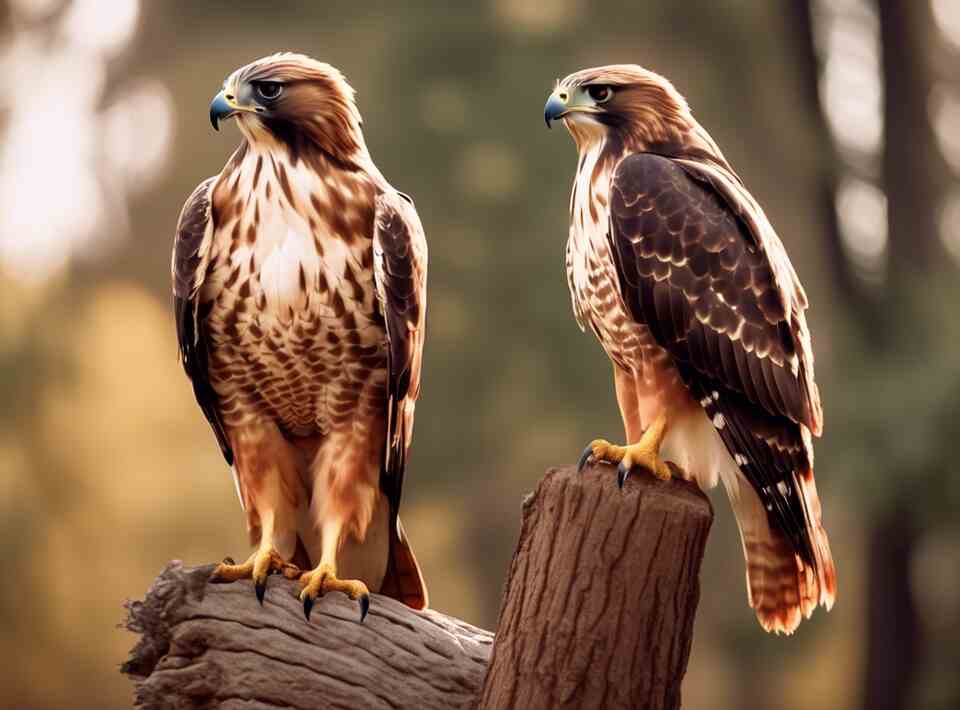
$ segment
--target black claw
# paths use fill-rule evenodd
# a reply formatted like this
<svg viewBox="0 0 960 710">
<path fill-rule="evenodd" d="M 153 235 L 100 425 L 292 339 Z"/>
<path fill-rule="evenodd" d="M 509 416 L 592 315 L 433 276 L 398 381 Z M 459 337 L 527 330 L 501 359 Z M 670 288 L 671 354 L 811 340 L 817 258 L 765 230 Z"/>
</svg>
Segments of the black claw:
<svg viewBox="0 0 960 710">
<path fill-rule="evenodd" d="M 255 583 L 255 592 L 257 599 L 261 606 L 263 606 L 266 588 L 266 580 Z"/>
<path fill-rule="evenodd" d="M 360 621 L 362 624 L 364 620 L 368 613 L 370 604 L 370 600 L 368 595 L 363 595 L 365 596 L 360 597 L 358 601 L 359 603 L 361 616 L 360 617 Z"/>
<path fill-rule="evenodd" d="M 622 461 L 618 464 L 617 473 L 617 477 L 618 487 L 622 490 L 625 483 L 630 474 L 630 469 L 626 467 Z"/>
<path fill-rule="evenodd" d="M 591 458 L 592 458 L 593 454 L 593 450 L 591 445 L 588 445 L 584 450 L 581 455 L 579 459 L 577 469 L 580 474 Z"/>
<path fill-rule="evenodd" d="M 303 602 L 303 607 L 305 618 L 309 622 L 312 609 L 314 605 L 314 599 L 309 596 L 305 594 Z"/>
</svg>

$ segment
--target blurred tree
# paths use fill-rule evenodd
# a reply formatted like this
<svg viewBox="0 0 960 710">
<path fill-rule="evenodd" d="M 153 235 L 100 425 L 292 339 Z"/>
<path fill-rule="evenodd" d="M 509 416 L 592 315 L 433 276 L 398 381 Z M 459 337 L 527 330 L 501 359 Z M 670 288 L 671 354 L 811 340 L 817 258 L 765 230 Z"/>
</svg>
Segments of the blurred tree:
<svg viewBox="0 0 960 710">
<path fill-rule="evenodd" d="M 929 52 L 935 32 L 928 3 L 905 0 L 876 0 L 882 61 L 883 137 L 880 171 L 872 175 L 870 160 L 844 160 L 833 146 L 824 113 L 814 120 L 819 129 L 824 156 L 818 174 L 824 223 L 828 227 L 831 269 L 848 307 L 850 335 L 845 341 L 848 362 L 862 369 L 851 381 L 867 382 L 883 398 L 876 410 L 893 442 L 883 444 L 876 431 L 877 421 L 861 404 L 859 415 L 844 422 L 849 439 L 860 436 L 874 443 L 874 454 L 862 460 L 860 473 L 852 480 L 875 491 L 866 502 L 874 509 L 867 539 L 865 589 L 867 600 L 862 707 L 871 709 L 894 710 L 911 707 L 917 696 L 915 684 L 926 653 L 915 597 L 914 562 L 922 531 L 942 525 L 944 483 L 954 473 L 942 464 L 940 449 L 948 440 L 929 437 L 929 449 L 916 451 L 916 429 L 936 430 L 955 403 L 953 397 L 931 398 L 936 377 L 944 374 L 920 353 L 935 353 L 945 346 L 935 323 L 946 315 L 936 304 L 938 291 L 918 292 L 918 284 L 952 279 L 954 270 L 943 249 L 937 218 L 950 174 L 937 145 L 928 109 L 933 81 Z M 850 261 L 838 220 L 838 184 L 843 171 L 880 184 L 886 197 L 887 234 L 884 266 L 879 283 L 865 280 Z M 817 2 L 797 0 L 790 5 L 796 28 L 795 52 L 812 107 L 819 104 L 820 73 L 815 28 Z M 893 376 L 917 389 L 924 401 L 920 411 L 906 406 L 885 384 Z M 884 455 L 892 450 L 911 450 L 908 456 Z"/>
</svg>

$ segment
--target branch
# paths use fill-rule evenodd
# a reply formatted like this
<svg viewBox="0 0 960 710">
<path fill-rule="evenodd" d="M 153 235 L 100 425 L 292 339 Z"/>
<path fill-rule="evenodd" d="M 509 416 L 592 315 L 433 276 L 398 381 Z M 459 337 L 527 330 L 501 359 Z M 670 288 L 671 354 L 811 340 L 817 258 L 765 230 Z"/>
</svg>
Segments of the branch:
<svg viewBox="0 0 960 710">
<path fill-rule="evenodd" d="M 309 624 L 303 618 L 294 582 L 271 576 L 264 607 L 258 606 L 249 581 L 213 585 L 207 581 L 213 566 L 186 568 L 176 561 L 168 565 L 141 602 L 128 603 L 127 627 L 142 636 L 121 670 L 135 681 L 137 708 L 361 707 L 368 708 L 493 708 L 620 707 L 677 708 L 692 639 L 692 625 L 699 595 L 698 572 L 713 513 L 707 498 L 692 484 L 676 481 L 665 484 L 645 475 L 632 476 L 622 492 L 616 488 L 614 468 L 602 464 L 579 474 L 572 468 L 550 470 L 524 504 L 521 535 L 508 578 L 495 649 L 491 633 L 435 611 L 416 612 L 391 599 L 374 594 L 366 622 L 358 624 L 355 605 L 340 594 L 327 595 L 317 606 Z"/>
</svg>

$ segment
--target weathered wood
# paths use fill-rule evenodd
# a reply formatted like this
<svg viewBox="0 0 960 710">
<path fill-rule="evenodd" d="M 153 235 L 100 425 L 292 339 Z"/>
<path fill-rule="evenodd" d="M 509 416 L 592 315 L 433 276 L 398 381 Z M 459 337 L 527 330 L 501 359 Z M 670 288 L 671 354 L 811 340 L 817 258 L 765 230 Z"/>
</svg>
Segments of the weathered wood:
<svg viewBox="0 0 960 710">
<path fill-rule="evenodd" d="M 479 705 L 480 710 L 568 708 L 637 708 L 669 710 L 680 707 L 680 684 L 688 663 L 699 590 L 699 570 L 713 514 L 709 501 L 695 485 L 679 481 L 661 482 L 648 475 L 632 475 L 621 493 L 615 485 L 615 468 L 598 464 L 579 474 L 572 468 L 551 470 L 524 504 L 522 530 L 509 575 L 492 658 Z"/>
<path fill-rule="evenodd" d="M 579 474 L 572 468 L 552 469 L 524 503 L 521 534 L 509 574 L 495 647 L 490 633 L 434 611 L 416 612 L 391 599 L 374 595 L 366 622 L 358 624 L 356 605 L 337 593 L 320 600 L 309 624 L 304 620 L 295 582 L 271 576 L 264 607 L 258 606 L 250 583 L 212 584 L 207 581 L 213 566 L 186 568 L 174 561 L 163 571 L 142 602 L 129 602 L 128 628 L 142 635 L 122 671 L 135 680 L 137 707 L 150 708 L 476 708 L 483 710 L 557 708 L 677 708 L 692 638 L 692 626 L 699 593 L 698 573 L 713 511 L 696 486 L 677 481 L 663 483 L 645 475 L 632 476 L 622 492 L 617 488 L 615 468 L 598 464 Z"/>
<path fill-rule="evenodd" d="M 207 581 L 214 566 L 186 568 L 176 561 L 168 565 L 142 601 L 128 603 L 128 628 L 143 635 L 121 670 L 136 681 L 136 706 L 144 708 L 385 708 L 418 708 L 442 710 L 471 707 L 482 683 L 492 644 L 491 633 L 434 611 L 415 612 L 395 600 L 375 595 L 365 622 L 359 624 L 357 605 L 339 594 L 329 594 L 319 601 L 308 624 L 295 594 L 296 583 L 277 576 L 270 578 L 264 607 L 258 605 L 250 581 L 214 585 Z"/>
</svg>

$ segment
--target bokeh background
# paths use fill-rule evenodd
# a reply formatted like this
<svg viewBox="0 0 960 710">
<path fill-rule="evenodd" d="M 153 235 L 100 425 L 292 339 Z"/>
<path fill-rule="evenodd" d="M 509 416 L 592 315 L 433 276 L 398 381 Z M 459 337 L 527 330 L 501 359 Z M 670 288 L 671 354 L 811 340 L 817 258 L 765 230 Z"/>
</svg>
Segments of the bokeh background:
<svg viewBox="0 0 960 710">
<path fill-rule="evenodd" d="M 246 555 L 244 524 L 227 469 L 178 364 L 169 293 L 169 255 L 179 206 L 200 179 L 218 172 L 240 137 L 234 126 L 214 134 L 207 119 L 208 102 L 230 70 L 281 48 L 302 51 L 340 66 L 357 89 L 370 151 L 392 184 L 414 195 L 430 242 L 430 307 L 424 385 L 404 503 L 404 521 L 428 576 L 434 607 L 491 629 L 518 531 L 521 499 L 548 466 L 572 462 L 587 439 L 622 436 L 607 361 L 592 337 L 578 333 L 571 316 L 562 262 L 575 149 L 563 130 L 545 131 L 541 107 L 556 78 L 588 65 L 637 61 L 672 78 L 767 211 L 806 285 L 827 426 L 817 451 L 818 481 L 839 572 L 839 601 L 787 639 L 763 635 L 746 603 L 739 539 L 723 492 L 712 496 L 718 513 L 702 574 L 703 593 L 684 696 L 688 708 L 959 708 L 960 700 L 960 483 L 955 454 L 960 437 L 960 318 L 960 3 L 955 0 L 644 0 L 486 0 L 477 3 L 259 2 L 9 0 L 0 5 L 0 560 L 0 706 L 23 708 L 122 708 L 131 704 L 131 685 L 117 670 L 136 638 L 119 627 L 124 599 L 140 597 L 168 559 L 199 563 Z"/>
</svg>

